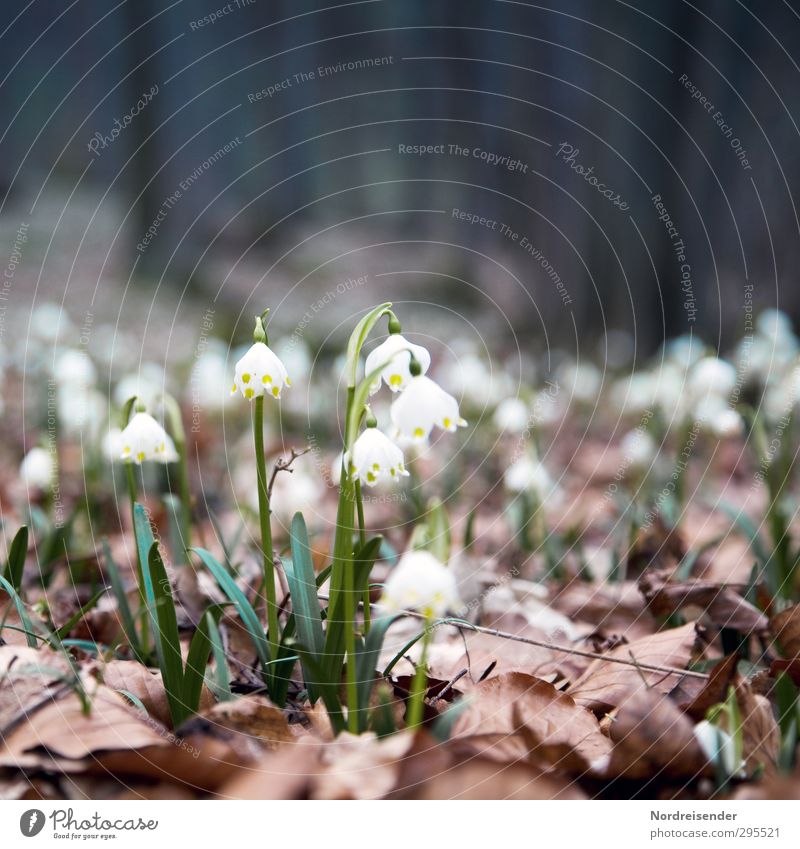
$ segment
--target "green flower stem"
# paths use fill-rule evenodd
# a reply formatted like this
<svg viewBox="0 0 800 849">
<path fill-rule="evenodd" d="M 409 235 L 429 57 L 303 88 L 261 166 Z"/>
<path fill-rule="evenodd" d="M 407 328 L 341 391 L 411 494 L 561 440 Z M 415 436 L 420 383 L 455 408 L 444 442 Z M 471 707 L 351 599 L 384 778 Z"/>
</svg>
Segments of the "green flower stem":
<svg viewBox="0 0 800 849">
<path fill-rule="evenodd" d="M 182 539 L 186 562 L 191 563 L 189 552 L 192 546 L 191 537 L 191 498 L 188 469 L 188 461 L 185 441 L 176 442 L 176 448 L 179 458 L 178 462 L 179 470 L 179 483 L 181 506 Z"/>
<path fill-rule="evenodd" d="M 279 631 L 277 601 L 274 574 L 274 560 L 270 518 L 270 509 L 267 479 L 263 429 L 264 425 L 264 395 L 260 394 L 254 401 L 253 416 L 254 440 L 256 459 L 258 499 L 263 563 L 263 578 L 266 596 L 268 631 L 267 635 L 272 659 L 277 659 L 279 644 Z"/>
<path fill-rule="evenodd" d="M 144 588 L 144 578 L 143 567 L 139 555 L 139 548 L 136 542 L 135 507 L 137 499 L 137 485 L 133 461 L 126 461 L 125 465 L 126 477 L 131 513 L 131 532 L 134 538 L 134 544 L 136 552 L 136 572 L 139 597 L 139 610 L 137 615 L 141 617 L 140 624 L 140 644 L 143 654 L 148 654 L 148 644 L 149 618 Z"/>
<path fill-rule="evenodd" d="M 354 494 L 356 502 L 359 530 L 359 538 L 360 546 L 363 547 L 366 543 L 366 538 L 364 512 L 361 485 L 360 481 L 356 480 L 354 486 Z M 365 633 L 368 633 L 371 623 L 370 602 L 369 591 L 370 593 L 370 585 L 369 576 L 367 576 L 365 586 L 363 589 L 363 607 L 364 629 Z"/>
<path fill-rule="evenodd" d="M 406 727 L 415 728 L 422 724 L 425 692 L 427 688 L 427 656 L 432 631 L 431 624 L 431 618 L 427 617 L 425 621 L 425 627 L 422 638 L 420 659 L 416 667 L 412 681 L 408 707 L 406 715 Z"/>
</svg>

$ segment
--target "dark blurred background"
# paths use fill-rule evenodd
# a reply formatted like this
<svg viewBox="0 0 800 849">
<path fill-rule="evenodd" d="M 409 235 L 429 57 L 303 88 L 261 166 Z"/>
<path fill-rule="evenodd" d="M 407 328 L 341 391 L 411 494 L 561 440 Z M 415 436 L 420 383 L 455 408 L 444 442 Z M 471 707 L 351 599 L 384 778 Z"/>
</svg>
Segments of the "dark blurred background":
<svg viewBox="0 0 800 849">
<path fill-rule="evenodd" d="M 650 353 L 665 336 L 695 332 L 722 347 L 741 334 L 749 301 L 798 313 L 798 225 L 800 3 L 548 0 L 544 2 L 393 0 L 341 3 L 234 1 L 76 0 L 72 2 L 5 0 L 2 5 L 0 187 L 4 269 L 24 224 L 27 244 L 8 293 L 21 305 L 49 293 L 70 303 L 117 310 L 125 292 L 145 292 L 151 307 L 175 317 L 186 304 L 216 301 L 237 314 L 290 295 L 298 303 L 353 275 L 368 274 L 375 288 L 350 303 L 365 306 L 389 289 L 485 317 L 497 310 L 525 338 L 573 347 L 616 330 L 635 334 L 637 352 Z M 426 156 L 400 152 L 400 145 L 445 145 Z M 483 225 L 454 217 L 453 209 L 487 220 Z M 495 165 L 481 158 L 481 152 L 509 158 Z"/>
</svg>

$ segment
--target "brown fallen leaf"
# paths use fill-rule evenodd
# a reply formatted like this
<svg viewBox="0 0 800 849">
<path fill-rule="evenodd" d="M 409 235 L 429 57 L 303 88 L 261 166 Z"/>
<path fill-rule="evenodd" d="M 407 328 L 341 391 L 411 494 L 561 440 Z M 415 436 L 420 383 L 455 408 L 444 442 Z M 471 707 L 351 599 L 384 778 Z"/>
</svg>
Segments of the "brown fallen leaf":
<svg viewBox="0 0 800 849">
<path fill-rule="evenodd" d="M 734 686 L 741 716 L 742 730 L 743 755 L 748 773 L 751 774 L 760 767 L 764 768 L 768 774 L 774 773 L 781 743 L 781 737 L 771 704 L 766 697 L 754 693 L 748 681 L 741 676 L 737 676 Z"/>
<path fill-rule="evenodd" d="M 727 697 L 729 689 L 736 677 L 738 657 L 735 653 L 725 657 L 715 665 L 706 684 L 697 696 L 689 703 L 682 707 L 685 712 L 697 722 L 704 719 L 709 708 L 724 701 Z"/>
<path fill-rule="evenodd" d="M 0 737 L 5 738 L 17 724 L 25 720 L 28 715 L 67 691 L 69 687 L 67 680 L 73 673 L 64 656 L 48 649 L 39 650 L 25 646 L 9 645 L 0 647 Z"/>
<path fill-rule="evenodd" d="M 84 715 L 81 699 L 71 690 L 56 701 L 50 701 L 26 717 L 26 722 L 17 726 L 10 734 L 4 737 L 4 746 L 0 751 L 0 766 L 21 768 L 30 767 L 53 768 L 54 763 L 66 771 L 74 768 L 83 769 L 83 758 L 105 751 L 140 749 L 151 746 L 171 747 L 168 732 L 154 720 L 144 721 L 140 713 L 121 696 L 101 684 L 91 696 L 91 714 Z"/>
<path fill-rule="evenodd" d="M 116 691 L 128 691 L 138 698 L 147 710 L 148 714 L 165 726 L 171 726 L 169 706 L 160 671 L 150 669 L 135 661 L 113 660 L 102 666 L 97 672 L 106 686 Z"/>
<path fill-rule="evenodd" d="M 681 679 L 680 673 L 646 671 L 634 665 L 625 665 L 598 659 L 592 662 L 583 675 L 567 691 L 578 704 L 596 710 L 604 710 L 618 706 L 631 691 L 644 687 L 651 687 L 664 694 L 669 693 Z M 656 666 L 679 668 L 685 668 L 692 658 L 698 636 L 695 623 L 689 623 L 680 627 L 666 630 L 618 647 L 609 652 L 610 656 Z"/>
<path fill-rule="evenodd" d="M 658 782 L 665 777 L 687 780 L 714 773 L 693 733 L 694 724 L 671 699 L 652 689 L 639 687 L 628 694 L 621 704 L 610 726 L 611 737 L 614 743 L 607 772 L 608 776 Z"/>
<path fill-rule="evenodd" d="M 800 605 L 793 605 L 770 619 L 769 626 L 772 637 L 780 646 L 782 656 L 789 660 L 800 659 Z"/>
<path fill-rule="evenodd" d="M 284 800 L 308 798 L 313 781 L 322 769 L 320 762 L 321 744 L 308 737 L 300 739 L 293 747 L 283 747 L 271 752 L 255 763 L 239 771 L 219 787 L 217 794 L 220 798 L 250 800 Z"/>
<path fill-rule="evenodd" d="M 650 570 L 642 575 L 639 581 L 639 587 L 651 613 L 657 617 L 668 616 L 688 606 L 699 607 L 715 626 L 735 629 L 744 634 L 767 632 L 769 624 L 767 618 L 753 605 L 742 597 L 734 588 L 706 581 L 671 582 L 665 574 Z"/>
<path fill-rule="evenodd" d="M 247 695 L 231 701 L 221 702 L 210 707 L 184 725 L 181 731 L 185 733 L 196 733 L 200 730 L 218 736 L 222 730 L 250 738 L 272 750 L 282 743 L 293 743 L 296 738 L 290 729 L 285 713 L 273 704 L 265 697 L 257 695 Z"/>
<path fill-rule="evenodd" d="M 610 749 L 610 742 L 601 732 L 596 718 L 588 711 L 576 704 L 572 698 L 545 681 L 520 673 L 509 673 L 481 682 L 472 692 L 470 705 L 456 721 L 451 740 L 460 750 L 469 750 L 491 759 L 503 762 L 527 758 L 531 753 L 531 733 L 539 747 L 561 747 L 580 756 L 585 764 L 594 764 L 606 758 Z"/>
</svg>

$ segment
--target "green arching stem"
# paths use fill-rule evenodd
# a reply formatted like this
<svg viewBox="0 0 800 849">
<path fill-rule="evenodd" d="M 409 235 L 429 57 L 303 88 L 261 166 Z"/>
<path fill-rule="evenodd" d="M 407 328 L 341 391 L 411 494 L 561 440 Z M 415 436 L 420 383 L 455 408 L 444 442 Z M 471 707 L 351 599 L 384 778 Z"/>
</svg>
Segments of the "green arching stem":
<svg viewBox="0 0 800 849">
<path fill-rule="evenodd" d="M 359 530 L 359 538 L 360 546 L 363 547 L 366 543 L 366 537 L 364 513 L 362 493 L 360 480 L 355 480 L 354 485 L 354 494 L 356 502 Z M 367 576 L 365 586 L 363 592 L 363 606 L 364 628 L 366 634 L 369 630 L 371 623 L 370 595 L 370 585 L 369 576 Z"/>
<path fill-rule="evenodd" d="M 274 559 L 271 530 L 269 497 L 267 479 L 263 429 L 264 425 L 264 395 L 260 394 L 254 399 L 253 416 L 254 442 L 256 458 L 257 482 L 261 539 L 263 559 L 263 577 L 266 599 L 268 630 L 267 636 L 270 648 L 271 657 L 274 661 L 278 657 L 279 637 L 278 611 L 274 575 Z"/>
<path fill-rule="evenodd" d="M 420 657 L 412 681 L 408 707 L 406 715 L 406 724 L 408 728 L 414 728 L 420 725 L 423 719 L 424 698 L 427 687 L 427 671 L 426 667 L 428 650 L 431 633 L 431 619 L 429 615 L 425 621 L 425 627 L 423 632 Z"/>
</svg>

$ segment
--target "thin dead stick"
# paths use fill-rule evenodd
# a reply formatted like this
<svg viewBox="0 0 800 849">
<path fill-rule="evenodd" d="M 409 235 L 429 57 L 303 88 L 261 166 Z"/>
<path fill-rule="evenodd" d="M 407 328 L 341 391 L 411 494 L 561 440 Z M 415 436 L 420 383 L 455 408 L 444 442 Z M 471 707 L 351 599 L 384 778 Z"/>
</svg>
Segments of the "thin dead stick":
<svg viewBox="0 0 800 849">
<path fill-rule="evenodd" d="M 292 447 L 289 459 L 282 457 L 277 460 L 273 468 L 269 483 L 267 488 L 268 496 L 272 497 L 272 491 L 275 480 L 279 472 L 284 471 L 293 472 L 291 467 L 295 460 L 309 452 L 310 448 L 306 447 L 300 451 Z"/>
<path fill-rule="evenodd" d="M 677 675 L 707 680 L 710 676 L 706 673 L 672 667 L 649 664 L 638 661 L 568 647 L 545 641 L 536 640 L 496 629 L 483 627 L 460 621 L 447 620 L 446 623 L 461 630 L 466 630 L 548 649 L 557 652 L 584 657 L 591 659 L 632 666 L 644 671 Z M 400 610 L 399 614 L 425 620 L 425 615 L 409 610 Z M 320 595 L 319 599 L 330 601 L 328 597 Z M 380 605 L 370 604 L 373 609 Z"/>
</svg>

